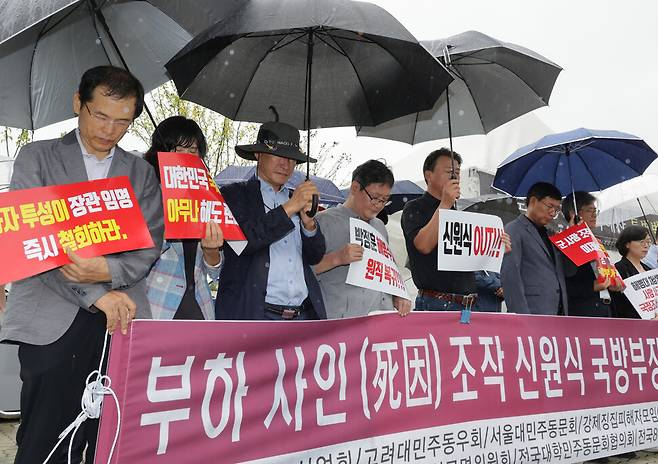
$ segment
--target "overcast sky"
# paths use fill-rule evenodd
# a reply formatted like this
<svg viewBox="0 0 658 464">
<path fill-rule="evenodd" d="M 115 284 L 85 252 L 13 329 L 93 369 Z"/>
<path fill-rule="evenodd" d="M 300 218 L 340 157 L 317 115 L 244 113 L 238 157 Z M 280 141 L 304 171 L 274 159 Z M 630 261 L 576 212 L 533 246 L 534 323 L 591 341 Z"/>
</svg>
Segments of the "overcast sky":
<svg viewBox="0 0 658 464">
<path fill-rule="evenodd" d="M 551 97 L 549 107 L 537 110 L 521 124 L 511 123 L 494 131 L 487 136 L 463 137 L 454 141 L 456 151 L 465 150 L 465 164 L 469 164 L 469 158 L 489 170 L 521 144 L 530 143 L 543 131 L 562 131 L 582 127 L 621 130 L 644 138 L 654 149 L 658 149 L 658 61 L 656 57 L 657 2 L 556 0 L 549 2 L 531 2 L 519 0 L 446 2 L 434 0 L 374 0 L 399 20 L 420 40 L 442 38 L 468 30 L 476 30 L 501 40 L 518 44 L 531 49 L 560 65 L 564 69 L 558 78 Z M 419 180 L 422 159 L 433 147 L 446 145 L 445 141 L 423 144 L 414 148 L 403 144 L 382 142 L 346 136 L 341 148 L 368 158 L 379 153 L 392 163 L 396 172 L 414 180 Z M 410 172 L 419 172 L 415 179 Z M 471 149 L 482 153 L 467 153 Z"/>
<path fill-rule="evenodd" d="M 455 140 L 455 150 L 464 152 L 466 164 L 477 165 L 489 170 L 520 144 L 529 143 L 544 132 L 568 130 L 579 127 L 620 130 L 642 137 L 654 148 L 658 148 L 658 63 L 656 59 L 658 3 L 652 1 L 630 0 L 623 1 L 555 0 L 544 2 L 521 0 L 447 2 L 438 0 L 374 0 L 397 18 L 420 40 L 442 38 L 468 30 L 477 30 L 501 40 L 518 44 L 536 51 L 565 68 L 558 79 L 550 100 L 550 107 L 537 110 L 521 124 L 512 122 L 486 136 L 464 137 Z M 435 146 L 445 146 L 445 141 L 424 144 L 414 147 L 398 143 L 355 137 L 353 130 L 323 130 L 323 138 L 342 141 L 335 150 L 351 152 L 355 162 L 372 157 L 385 157 L 395 168 L 397 178 L 420 179 L 419 168 L 425 155 Z M 53 137 L 75 125 L 73 121 L 53 129 L 39 131 L 38 138 Z M 126 149 L 145 149 L 135 140 L 127 137 L 121 144 Z"/>
</svg>

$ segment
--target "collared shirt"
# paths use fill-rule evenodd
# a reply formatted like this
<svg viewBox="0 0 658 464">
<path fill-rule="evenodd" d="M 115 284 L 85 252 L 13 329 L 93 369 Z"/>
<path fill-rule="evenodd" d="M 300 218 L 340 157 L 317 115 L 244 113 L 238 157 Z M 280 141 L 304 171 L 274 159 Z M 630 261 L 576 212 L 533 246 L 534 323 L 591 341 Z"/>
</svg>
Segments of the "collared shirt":
<svg viewBox="0 0 658 464">
<path fill-rule="evenodd" d="M 394 310 L 391 295 L 374 290 L 354 286 L 346 283 L 349 265 L 342 265 L 316 275 L 321 288 L 328 319 L 363 316 L 374 310 Z M 350 217 L 358 218 L 357 213 L 343 204 L 319 213 L 317 219 L 325 237 L 326 247 L 326 254 L 342 248 L 350 242 Z M 375 218 L 367 222 L 373 227 L 388 241 L 388 233 L 381 219 Z"/>
<path fill-rule="evenodd" d="M 302 254 L 302 241 L 300 233 L 300 227 L 305 236 L 314 236 L 317 230 L 309 231 L 302 227 L 299 215 L 295 214 L 291 219 L 295 227 L 285 236 L 270 245 L 269 250 L 270 259 L 267 286 L 266 302 L 271 304 L 282 305 L 300 306 L 309 294 L 304 277 L 304 272 Z M 282 187 L 277 193 L 269 183 L 258 177 L 265 210 L 267 212 L 287 202 L 291 196 L 288 188 Z"/>
<path fill-rule="evenodd" d="M 104 159 L 100 160 L 94 155 L 90 154 L 86 149 L 81 140 L 79 130 L 77 127 L 75 132 L 82 154 L 88 178 L 88 181 L 107 178 L 115 150 L 114 146 L 109 153 Z"/>
<path fill-rule="evenodd" d="M 475 277 L 473 272 L 442 271 L 437 270 L 438 259 L 437 255 L 438 247 L 435 247 L 429 254 L 423 254 L 415 248 L 414 241 L 419 231 L 428 224 L 441 201 L 426 191 L 422 196 L 407 203 L 404 208 L 401 223 L 404 234 L 409 261 L 408 266 L 411 271 L 414 283 L 418 289 L 428 290 L 465 295 L 476 293 Z"/>
</svg>

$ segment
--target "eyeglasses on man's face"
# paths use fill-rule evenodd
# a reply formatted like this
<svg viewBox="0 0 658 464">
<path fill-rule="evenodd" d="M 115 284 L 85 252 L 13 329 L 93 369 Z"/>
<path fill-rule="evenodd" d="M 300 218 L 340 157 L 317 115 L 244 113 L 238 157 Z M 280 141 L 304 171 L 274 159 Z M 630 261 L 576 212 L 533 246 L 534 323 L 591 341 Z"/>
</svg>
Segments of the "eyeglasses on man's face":
<svg viewBox="0 0 658 464">
<path fill-rule="evenodd" d="M 589 207 L 587 207 L 581 208 L 581 213 L 584 214 L 597 215 L 597 217 L 600 213 L 600 210 L 593 206 Z"/>
<path fill-rule="evenodd" d="M 369 199 L 371 204 L 376 207 L 385 207 L 391 204 L 390 196 L 388 197 L 382 198 L 374 197 L 368 192 L 366 188 L 363 184 L 359 182 L 359 184 L 364 192 L 365 192 Z"/>
<path fill-rule="evenodd" d="M 91 117 L 98 123 L 104 125 L 109 125 L 113 127 L 116 127 L 122 130 L 127 130 L 131 123 L 132 123 L 132 119 L 113 119 L 106 115 L 100 112 L 93 110 L 89 107 L 87 103 L 84 103 L 84 105 Z"/>
<path fill-rule="evenodd" d="M 557 216 L 560 210 L 561 206 L 561 204 L 556 205 L 548 203 L 544 200 L 540 200 L 540 201 L 547 210 L 547 212 L 555 217 Z"/>
</svg>

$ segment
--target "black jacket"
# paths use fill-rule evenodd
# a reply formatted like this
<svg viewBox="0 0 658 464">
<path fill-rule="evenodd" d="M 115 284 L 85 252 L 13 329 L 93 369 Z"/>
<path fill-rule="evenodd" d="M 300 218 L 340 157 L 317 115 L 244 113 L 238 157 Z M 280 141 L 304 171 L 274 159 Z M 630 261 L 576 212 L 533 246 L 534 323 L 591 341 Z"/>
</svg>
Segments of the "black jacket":
<svg viewBox="0 0 658 464">
<path fill-rule="evenodd" d="M 220 276 L 217 298 L 215 306 L 216 319 L 245 320 L 264 320 L 265 302 L 269 269 L 269 246 L 287 234 L 295 227 L 281 205 L 265 213 L 259 180 L 254 176 L 249 181 L 231 184 L 222 188 L 221 192 L 232 213 L 242 229 L 249 243 L 239 257 L 230 247 L 224 247 L 224 260 Z M 302 239 L 302 256 L 305 274 L 294 278 L 304 278 L 308 289 L 309 298 L 318 319 L 326 319 L 326 313 L 320 288 L 311 267 L 320 262 L 325 253 L 325 239 L 318 225 L 317 233 L 309 238 L 300 231 Z"/>
<path fill-rule="evenodd" d="M 624 294 L 619 292 L 611 292 L 613 304 L 613 317 L 622 318 L 632 318 L 639 319 L 641 318 L 637 311 Z M 620 274 L 623 279 L 636 275 L 638 272 L 634 265 L 626 258 L 622 257 L 615 265 Z M 643 263 L 640 263 L 646 272 L 651 269 Z"/>
</svg>

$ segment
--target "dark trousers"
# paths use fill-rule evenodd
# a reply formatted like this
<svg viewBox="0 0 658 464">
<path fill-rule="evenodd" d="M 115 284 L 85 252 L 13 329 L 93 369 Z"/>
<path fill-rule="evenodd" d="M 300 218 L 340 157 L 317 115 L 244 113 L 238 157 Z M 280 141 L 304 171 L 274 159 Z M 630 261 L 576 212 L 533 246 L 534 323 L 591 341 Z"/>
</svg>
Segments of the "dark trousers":
<svg viewBox="0 0 658 464">
<path fill-rule="evenodd" d="M 20 375 L 23 382 L 20 401 L 21 419 L 16 438 L 18 449 L 14 464 L 31 464 L 42 463 L 58 440 L 58 436 L 75 418 L 81 411 L 80 403 L 87 376 L 99 366 L 106 327 L 106 318 L 102 312 L 93 314 L 81 308 L 73 323 L 62 337 L 49 345 L 40 345 L 20 344 L 18 353 L 21 368 Z M 87 445 L 86 463 L 93 464 L 98 428 L 98 420 L 87 419 L 77 432 L 72 451 L 72 463 L 80 463 L 84 449 Z M 57 464 L 67 462 L 70 434 L 48 462 Z"/>
</svg>

